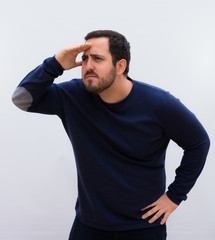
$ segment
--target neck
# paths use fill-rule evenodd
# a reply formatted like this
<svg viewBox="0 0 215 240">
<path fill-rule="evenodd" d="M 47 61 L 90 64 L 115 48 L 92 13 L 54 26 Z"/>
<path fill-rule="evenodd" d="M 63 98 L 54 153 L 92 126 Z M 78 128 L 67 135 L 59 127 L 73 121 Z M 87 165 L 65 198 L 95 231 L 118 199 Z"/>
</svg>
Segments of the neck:
<svg viewBox="0 0 215 240">
<path fill-rule="evenodd" d="M 132 81 L 129 80 L 123 75 L 119 76 L 117 76 L 115 80 L 111 86 L 110 87 L 99 94 L 101 98 L 104 102 L 110 103 L 114 103 L 122 101 L 122 100 L 128 96 L 131 90 L 133 85 Z"/>
</svg>

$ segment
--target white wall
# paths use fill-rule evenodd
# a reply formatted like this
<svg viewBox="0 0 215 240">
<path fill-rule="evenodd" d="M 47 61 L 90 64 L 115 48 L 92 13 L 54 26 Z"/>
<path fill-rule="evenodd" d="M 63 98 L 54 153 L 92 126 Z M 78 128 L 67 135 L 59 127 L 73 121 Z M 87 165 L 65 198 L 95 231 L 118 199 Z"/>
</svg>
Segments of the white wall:
<svg viewBox="0 0 215 240">
<path fill-rule="evenodd" d="M 135 0 L 131 1 L 121 0 L 84 0 L 80 1 L 64 0 L 59 1 L 47 0 L 32 1 L 28 0 L 10 1 L 0 0 L 0 28 L 1 32 L 0 43 L 1 88 L 0 101 L 0 201 L 0 239 L 9 240 L 60 240 L 67 239 L 74 216 L 74 206 L 77 194 L 76 185 L 76 172 L 71 145 L 57 117 L 26 113 L 19 110 L 13 105 L 10 99 L 16 86 L 28 72 L 38 65 L 47 57 L 52 56 L 62 47 L 82 43 L 86 33 L 92 30 L 101 29 L 111 29 L 116 30 L 126 35 L 132 46 L 132 59 L 130 76 L 135 79 L 153 84 L 170 91 L 189 107 L 194 112 L 205 127 L 211 138 L 211 147 L 206 166 L 196 185 L 190 193 L 188 199 L 173 213 L 168 222 L 169 240 L 203 240 L 213 240 L 215 235 L 215 228 L 214 181 L 213 174 L 215 166 L 214 142 L 215 138 L 215 93 L 215 0 Z M 174 179 L 174 170 L 179 164 L 182 152 L 175 144 L 171 142 L 167 156 L 167 164 L 168 184 Z M 75 69 L 64 74 L 58 81 L 70 80 L 71 78 L 80 76 L 80 69 Z"/>
</svg>

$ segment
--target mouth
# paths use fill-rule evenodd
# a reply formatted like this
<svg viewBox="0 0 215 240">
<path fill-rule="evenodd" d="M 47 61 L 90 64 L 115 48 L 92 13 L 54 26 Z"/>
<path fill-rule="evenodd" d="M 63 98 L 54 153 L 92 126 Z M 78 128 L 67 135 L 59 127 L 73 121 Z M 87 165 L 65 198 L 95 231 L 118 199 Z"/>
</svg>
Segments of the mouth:
<svg viewBox="0 0 215 240">
<path fill-rule="evenodd" d="M 86 75 L 85 78 L 96 78 L 98 76 L 94 75 Z"/>
<path fill-rule="evenodd" d="M 87 72 L 86 72 L 84 77 L 85 79 L 90 78 L 98 78 L 98 76 L 95 72 L 91 71 L 92 72 L 89 71 Z"/>
<path fill-rule="evenodd" d="M 90 79 L 94 78 L 98 78 L 98 76 L 96 75 L 91 74 L 87 74 L 86 76 L 85 74 L 85 79 L 86 79 L 92 78 Z"/>
</svg>

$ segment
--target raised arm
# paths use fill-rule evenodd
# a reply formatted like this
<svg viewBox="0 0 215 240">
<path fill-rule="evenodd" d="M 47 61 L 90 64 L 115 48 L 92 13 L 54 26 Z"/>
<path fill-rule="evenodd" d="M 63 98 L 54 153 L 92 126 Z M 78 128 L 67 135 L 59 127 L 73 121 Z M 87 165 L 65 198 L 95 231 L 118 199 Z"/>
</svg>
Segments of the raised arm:
<svg viewBox="0 0 215 240">
<path fill-rule="evenodd" d="M 68 70 L 82 65 L 82 61 L 76 61 L 78 54 L 86 50 L 91 47 L 91 44 L 87 43 L 81 45 L 65 48 L 60 51 L 53 57 L 46 59 L 43 63 L 28 74 L 21 82 L 16 89 L 12 97 L 12 100 L 15 105 L 22 110 L 28 111 L 30 107 L 35 106 L 41 102 L 40 110 L 37 111 L 52 114 L 56 114 L 56 113 L 51 106 L 59 107 L 59 102 L 57 91 L 55 86 L 53 85 L 54 79 L 63 74 L 63 70 Z M 50 107 L 46 108 L 47 103 Z"/>
</svg>

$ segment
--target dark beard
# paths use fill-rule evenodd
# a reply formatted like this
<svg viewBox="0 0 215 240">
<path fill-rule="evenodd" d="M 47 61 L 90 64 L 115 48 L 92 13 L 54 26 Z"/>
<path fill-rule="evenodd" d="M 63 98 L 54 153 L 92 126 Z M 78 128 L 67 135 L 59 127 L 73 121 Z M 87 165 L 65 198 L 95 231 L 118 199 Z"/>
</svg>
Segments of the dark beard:
<svg viewBox="0 0 215 240">
<path fill-rule="evenodd" d="M 110 71 L 108 80 L 103 78 L 99 81 L 97 86 L 94 86 L 90 83 L 94 81 L 92 80 L 88 79 L 88 84 L 84 83 L 84 85 L 87 91 L 88 91 L 95 94 L 101 94 L 102 92 L 110 87 L 111 87 L 111 86 L 115 80 L 116 76 L 116 69 L 114 68 Z M 86 72 L 85 77 L 87 74 Z"/>
</svg>

